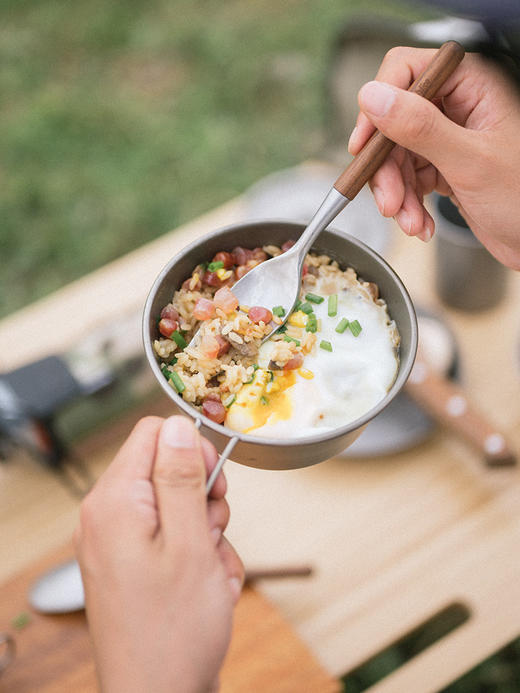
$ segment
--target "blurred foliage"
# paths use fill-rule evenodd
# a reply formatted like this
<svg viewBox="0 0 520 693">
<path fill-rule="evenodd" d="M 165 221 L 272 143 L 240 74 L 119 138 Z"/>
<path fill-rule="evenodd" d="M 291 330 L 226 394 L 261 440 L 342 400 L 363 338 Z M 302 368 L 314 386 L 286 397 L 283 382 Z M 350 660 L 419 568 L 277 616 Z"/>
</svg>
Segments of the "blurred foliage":
<svg viewBox="0 0 520 693">
<path fill-rule="evenodd" d="M 0 317 L 238 194 L 264 174 L 299 162 L 318 153 L 323 144 L 324 81 L 334 36 L 353 13 L 381 8 L 397 17 L 409 17 L 407 6 L 361 0 L 301 0 L 244 2 L 227 0 L 93 0 L 71 3 L 64 0 L 0 0 L 0 76 L 2 136 L 0 140 Z"/>
</svg>

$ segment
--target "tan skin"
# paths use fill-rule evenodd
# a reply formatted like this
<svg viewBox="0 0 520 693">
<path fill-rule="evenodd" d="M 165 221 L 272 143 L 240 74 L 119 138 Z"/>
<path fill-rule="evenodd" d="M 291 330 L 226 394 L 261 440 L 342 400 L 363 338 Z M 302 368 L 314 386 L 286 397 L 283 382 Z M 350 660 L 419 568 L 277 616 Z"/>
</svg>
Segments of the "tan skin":
<svg viewBox="0 0 520 693">
<path fill-rule="evenodd" d="M 223 536 L 229 517 L 229 508 L 225 499 L 226 481 L 220 474 L 207 500 L 204 482 L 218 460 L 215 448 L 199 435 L 192 422 L 185 417 L 172 417 L 167 420 L 149 416 L 139 422 L 106 471 L 81 505 L 80 524 L 74 536 L 85 588 L 87 614 L 101 690 L 105 693 L 138 693 L 204 692 L 218 689 L 218 674 L 230 640 L 233 608 L 239 596 L 244 577 L 243 566 L 235 551 Z"/>
<path fill-rule="evenodd" d="M 359 151 L 376 127 L 401 146 L 397 147 L 370 182 L 378 206 L 383 216 L 394 217 L 406 234 L 416 235 L 426 241 L 433 235 L 434 223 L 423 203 L 424 196 L 434 190 L 450 196 L 478 238 L 499 261 L 515 270 L 520 268 L 520 98 L 517 90 L 499 69 L 475 55 L 469 54 L 442 87 L 434 104 L 405 91 L 433 57 L 434 49 L 394 48 L 386 54 L 375 80 L 363 86 L 358 96 L 361 111 L 349 143 L 349 150 L 353 155 Z"/>
</svg>

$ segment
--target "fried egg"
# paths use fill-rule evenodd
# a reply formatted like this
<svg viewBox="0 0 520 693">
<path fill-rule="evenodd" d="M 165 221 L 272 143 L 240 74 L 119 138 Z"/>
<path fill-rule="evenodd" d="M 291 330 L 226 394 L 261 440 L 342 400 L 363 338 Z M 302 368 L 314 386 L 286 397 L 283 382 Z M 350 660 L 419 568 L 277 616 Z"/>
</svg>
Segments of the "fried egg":
<svg viewBox="0 0 520 693">
<path fill-rule="evenodd" d="M 270 339 L 261 346 L 258 358 L 258 367 L 251 382 L 242 386 L 228 410 L 225 425 L 234 430 L 255 435 L 276 438 L 299 437 L 323 433 L 350 423 L 367 412 L 383 399 L 394 381 L 398 370 L 397 333 L 394 323 L 390 320 L 384 303 L 374 301 L 367 291 L 360 286 L 340 289 L 337 294 L 337 308 L 335 316 L 329 316 L 327 295 L 321 288 L 328 285 L 318 282 L 315 292 L 325 299 L 320 304 L 312 304 L 317 323 L 316 342 L 310 353 L 306 354 L 300 368 L 287 371 L 270 371 L 271 355 L 277 343 Z M 336 330 L 343 317 L 351 323 L 356 319 L 361 327 L 361 332 L 347 328 L 341 333 Z M 300 311 L 291 323 L 304 326 L 308 316 Z"/>
</svg>

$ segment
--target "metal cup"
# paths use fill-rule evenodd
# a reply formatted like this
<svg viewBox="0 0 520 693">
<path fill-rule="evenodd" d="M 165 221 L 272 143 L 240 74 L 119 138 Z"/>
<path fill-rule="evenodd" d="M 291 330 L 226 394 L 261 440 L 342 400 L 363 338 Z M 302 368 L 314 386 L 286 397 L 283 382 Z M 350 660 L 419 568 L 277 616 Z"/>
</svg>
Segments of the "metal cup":
<svg viewBox="0 0 520 693">
<path fill-rule="evenodd" d="M 474 235 L 457 209 L 446 196 L 434 195 L 434 217 L 436 225 L 436 289 L 442 301 L 449 306 L 466 311 L 476 311 L 488 309 L 498 304 L 505 294 L 507 274 L 506 268 L 493 257 Z"/>
<path fill-rule="evenodd" d="M 355 238 L 329 228 L 321 233 L 312 249 L 316 252 L 329 254 L 343 266 L 352 266 L 364 280 L 377 283 L 386 302 L 391 316 L 395 321 L 401 336 L 399 370 L 395 381 L 384 399 L 364 415 L 352 422 L 329 432 L 292 439 L 275 439 L 234 432 L 212 421 L 196 410 L 169 386 L 161 372 L 153 346 L 157 333 L 156 321 L 162 307 L 171 300 L 174 290 L 179 287 L 196 265 L 211 258 L 218 251 L 239 245 L 270 244 L 280 245 L 288 239 L 297 239 L 305 229 L 305 225 L 283 221 L 259 221 L 234 225 L 217 231 L 195 241 L 168 262 L 153 285 L 145 306 L 143 318 L 143 336 L 146 355 L 150 366 L 161 387 L 171 400 L 177 410 L 194 418 L 201 424 L 201 431 L 226 457 L 228 446 L 236 443 L 232 459 L 245 465 L 266 469 L 296 469 L 323 461 L 340 453 L 356 439 L 369 421 L 388 405 L 406 382 L 414 361 L 417 345 L 417 326 L 414 308 L 406 289 L 396 274 L 379 255 Z"/>
</svg>

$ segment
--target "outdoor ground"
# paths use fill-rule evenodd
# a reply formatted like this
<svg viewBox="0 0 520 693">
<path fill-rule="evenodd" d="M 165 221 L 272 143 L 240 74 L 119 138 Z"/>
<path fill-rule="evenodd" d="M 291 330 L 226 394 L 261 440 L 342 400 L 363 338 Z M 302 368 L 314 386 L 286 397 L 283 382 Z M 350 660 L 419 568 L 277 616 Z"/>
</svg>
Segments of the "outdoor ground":
<svg viewBox="0 0 520 693">
<path fill-rule="evenodd" d="M 72 3 L 65 0 L 0 0 L 0 273 L 0 317 L 11 312 L 240 193 L 261 176 L 321 154 L 327 143 L 325 83 L 335 37 L 352 18 L 369 11 L 408 21 L 425 15 L 423 8 L 377 0 L 249 0 L 92 0 Z M 517 693 L 520 689 L 520 645 L 518 641 L 449 688 L 444 693 Z M 382 658 L 348 678 L 347 691 L 358 692 L 412 654 L 418 642 L 409 642 L 386 652 Z M 34 325 L 35 337 L 46 325 Z"/>
</svg>

